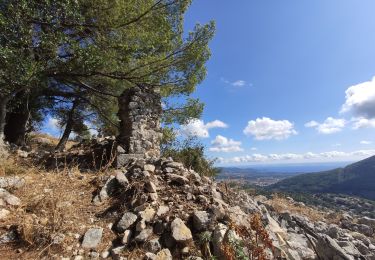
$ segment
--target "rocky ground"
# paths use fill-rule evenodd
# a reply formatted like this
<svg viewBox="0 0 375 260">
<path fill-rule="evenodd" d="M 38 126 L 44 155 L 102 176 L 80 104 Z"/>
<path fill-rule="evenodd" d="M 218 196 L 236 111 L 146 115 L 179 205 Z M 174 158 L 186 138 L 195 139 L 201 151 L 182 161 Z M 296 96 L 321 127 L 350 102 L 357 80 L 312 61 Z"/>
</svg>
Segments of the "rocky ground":
<svg viewBox="0 0 375 260">
<path fill-rule="evenodd" d="M 81 173 L 78 169 L 72 168 L 51 172 L 29 169 L 22 175 L 13 176 L 3 175 L 0 179 L 0 253 L 3 259 L 207 259 L 375 259 L 375 219 L 354 216 L 350 213 L 326 212 L 311 208 L 290 198 L 280 198 L 268 199 L 264 196 L 250 195 L 246 192 L 230 188 L 224 183 L 217 184 L 212 180 L 184 167 L 170 158 L 157 158 L 148 160 L 137 159 L 120 169 L 91 173 Z"/>
</svg>

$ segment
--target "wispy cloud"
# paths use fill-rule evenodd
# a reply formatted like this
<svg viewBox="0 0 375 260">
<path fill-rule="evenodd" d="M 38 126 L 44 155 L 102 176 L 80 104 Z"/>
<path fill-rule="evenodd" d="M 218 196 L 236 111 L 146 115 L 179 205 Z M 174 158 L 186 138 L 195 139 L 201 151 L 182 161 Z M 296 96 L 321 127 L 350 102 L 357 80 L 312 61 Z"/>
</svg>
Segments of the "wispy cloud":
<svg viewBox="0 0 375 260">
<path fill-rule="evenodd" d="M 239 88 L 247 86 L 252 86 L 252 84 L 247 82 L 247 81 L 240 79 L 234 81 L 230 81 L 224 78 L 221 78 L 221 81 L 230 86 Z"/>
<path fill-rule="evenodd" d="M 361 143 L 359 144 L 365 145 L 369 145 L 373 143 L 371 141 L 363 140 L 359 142 Z"/>
</svg>

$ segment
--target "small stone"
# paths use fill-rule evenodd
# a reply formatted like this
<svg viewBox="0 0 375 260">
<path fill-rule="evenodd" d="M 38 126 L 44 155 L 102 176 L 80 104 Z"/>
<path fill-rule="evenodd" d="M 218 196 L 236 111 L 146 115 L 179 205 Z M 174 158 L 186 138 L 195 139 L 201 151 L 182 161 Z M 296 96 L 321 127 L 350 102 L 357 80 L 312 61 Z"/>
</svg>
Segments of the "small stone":
<svg viewBox="0 0 375 260">
<path fill-rule="evenodd" d="M 103 230 L 103 228 L 90 228 L 85 234 L 83 239 L 82 246 L 84 248 L 96 248 L 99 244 L 101 241 Z"/>
<path fill-rule="evenodd" d="M 118 256 L 123 250 L 124 252 L 125 246 L 117 246 L 119 247 L 112 248 L 110 253 L 111 253 L 112 258 L 114 259 L 118 259 Z"/>
<path fill-rule="evenodd" d="M 155 202 L 156 201 L 158 200 L 158 194 L 156 193 L 149 193 L 150 200 Z"/>
<path fill-rule="evenodd" d="M 205 211 L 195 211 L 193 214 L 193 220 L 194 228 L 199 231 L 204 230 L 206 229 L 209 223 L 209 214 Z"/>
<path fill-rule="evenodd" d="M 153 182 L 149 181 L 147 183 L 146 181 L 145 188 L 147 191 L 148 192 L 152 193 L 156 193 L 157 192 L 157 188 L 155 184 Z"/>
<path fill-rule="evenodd" d="M 145 229 L 146 228 L 146 224 L 144 220 L 143 219 L 137 223 L 136 226 L 136 231 L 140 231 L 139 232 Z"/>
<path fill-rule="evenodd" d="M 161 205 L 158 209 L 157 214 L 156 212 L 157 216 L 158 216 L 160 217 L 164 215 L 170 211 L 168 210 L 170 210 L 168 206 Z"/>
<path fill-rule="evenodd" d="M 171 253 L 168 248 L 167 250 L 166 248 L 157 253 L 155 260 L 173 260 L 172 257 Z"/>
<path fill-rule="evenodd" d="M 155 260 L 156 259 L 156 255 L 154 253 L 148 252 L 145 254 L 145 258 L 143 259 L 148 260 Z"/>
<path fill-rule="evenodd" d="M 190 230 L 184 223 L 180 218 L 175 218 L 171 224 L 172 234 L 173 238 L 178 242 L 184 243 L 190 241 L 192 238 L 192 234 Z"/>
<path fill-rule="evenodd" d="M 139 214 L 140 218 L 147 222 L 148 222 L 152 221 L 155 215 L 155 210 L 151 207 L 146 208 L 144 211 L 139 212 Z"/>
<path fill-rule="evenodd" d="M 121 232 L 122 232 L 129 228 L 130 226 L 136 222 L 137 218 L 138 217 L 134 214 L 130 212 L 129 212 L 124 213 L 124 214 L 120 220 L 117 224 L 117 229 Z"/>
<path fill-rule="evenodd" d="M 150 228 L 148 228 L 143 230 L 135 237 L 135 240 L 138 242 L 145 242 L 153 233 L 152 229 Z"/>
<path fill-rule="evenodd" d="M 129 182 L 127 178 L 123 172 L 122 171 L 118 171 L 116 174 L 116 177 L 115 177 L 118 182 L 121 186 L 126 187 L 129 185 Z"/>
<path fill-rule="evenodd" d="M 0 198 L 8 204 L 13 206 L 17 206 L 21 204 L 21 203 L 20 199 L 10 193 L 6 190 L 2 188 L 0 188 Z"/>
<path fill-rule="evenodd" d="M 10 211 L 5 209 L 0 209 L 0 220 L 4 219 L 9 215 Z"/>
<path fill-rule="evenodd" d="M 189 254 L 190 248 L 188 247 L 184 247 L 181 251 L 181 253 L 185 255 Z"/>
<path fill-rule="evenodd" d="M 104 259 L 108 258 L 110 256 L 110 252 L 108 251 L 104 251 L 103 253 L 102 251 L 101 257 Z"/>
<path fill-rule="evenodd" d="M 152 239 L 146 242 L 145 247 L 145 249 L 149 251 L 154 253 L 158 252 L 161 248 L 161 245 L 158 238 L 154 238 L 156 239 Z"/>
<path fill-rule="evenodd" d="M 122 239 L 122 244 L 126 245 L 127 244 L 131 241 L 130 240 L 132 234 L 131 230 L 126 230 L 124 233 L 124 235 Z"/>
<path fill-rule="evenodd" d="M 185 177 L 175 174 L 169 174 L 167 175 L 171 181 L 182 185 L 190 182 L 189 181 L 186 177 Z"/>
<path fill-rule="evenodd" d="M 151 164 L 145 164 L 144 166 L 144 170 L 152 173 L 155 171 L 155 166 Z"/>
</svg>

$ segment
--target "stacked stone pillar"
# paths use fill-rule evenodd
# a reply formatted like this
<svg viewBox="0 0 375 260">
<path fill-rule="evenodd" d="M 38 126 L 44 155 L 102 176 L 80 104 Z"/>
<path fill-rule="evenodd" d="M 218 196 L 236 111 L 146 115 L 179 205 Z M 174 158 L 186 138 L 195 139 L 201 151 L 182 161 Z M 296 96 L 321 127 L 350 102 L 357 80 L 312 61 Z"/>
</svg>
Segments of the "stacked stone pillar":
<svg viewBox="0 0 375 260">
<path fill-rule="evenodd" d="M 122 95 L 118 98 L 119 106 L 120 131 L 118 139 L 119 144 L 118 153 L 118 165 L 121 164 L 129 158 L 134 157 L 138 158 L 143 157 L 147 158 L 160 156 L 160 141 L 162 137 L 160 123 L 162 110 L 161 103 L 160 89 L 150 86 L 143 85 L 130 88 L 124 91 Z"/>
</svg>

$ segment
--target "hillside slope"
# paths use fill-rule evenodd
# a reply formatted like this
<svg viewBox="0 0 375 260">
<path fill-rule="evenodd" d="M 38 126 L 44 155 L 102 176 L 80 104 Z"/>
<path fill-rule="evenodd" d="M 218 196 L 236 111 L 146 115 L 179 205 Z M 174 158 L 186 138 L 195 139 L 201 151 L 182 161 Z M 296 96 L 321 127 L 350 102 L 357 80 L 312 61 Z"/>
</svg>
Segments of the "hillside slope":
<svg viewBox="0 0 375 260">
<path fill-rule="evenodd" d="M 369 199 L 375 200 L 375 156 L 373 156 L 343 168 L 339 168 L 323 172 L 302 174 L 294 177 L 288 178 L 268 187 L 273 190 L 279 190 L 297 192 L 324 193 L 324 192 L 335 193 L 340 193 L 359 196 Z"/>
</svg>

